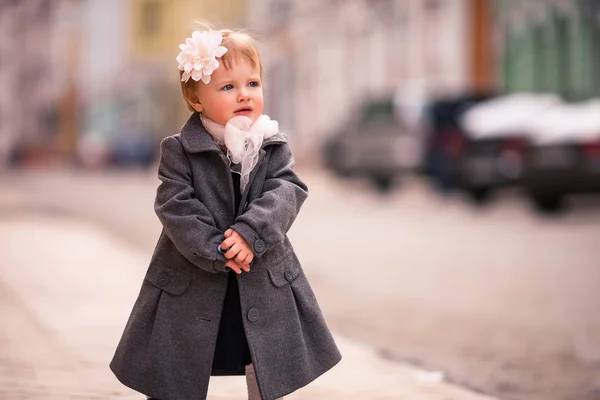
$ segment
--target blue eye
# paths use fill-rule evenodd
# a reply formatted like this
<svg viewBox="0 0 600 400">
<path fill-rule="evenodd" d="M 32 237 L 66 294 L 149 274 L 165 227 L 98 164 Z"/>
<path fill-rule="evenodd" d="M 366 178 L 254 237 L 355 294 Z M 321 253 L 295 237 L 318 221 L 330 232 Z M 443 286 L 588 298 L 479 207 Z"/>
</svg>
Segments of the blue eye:
<svg viewBox="0 0 600 400">
<path fill-rule="evenodd" d="M 252 87 L 256 87 L 260 86 L 259 82 L 255 81 L 253 81 L 248 84 Z"/>
<path fill-rule="evenodd" d="M 221 89 L 224 90 L 229 90 L 233 89 L 233 85 L 229 84 L 225 86 Z"/>
</svg>

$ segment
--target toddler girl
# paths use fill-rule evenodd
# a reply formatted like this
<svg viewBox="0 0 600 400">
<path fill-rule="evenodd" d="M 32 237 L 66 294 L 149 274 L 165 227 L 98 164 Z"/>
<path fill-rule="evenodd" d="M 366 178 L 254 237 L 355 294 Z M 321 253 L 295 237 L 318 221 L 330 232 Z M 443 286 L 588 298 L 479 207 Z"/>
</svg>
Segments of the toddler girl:
<svg viewBox="0 0 600 400">
<path fill-rule="evenodd" d="M 307 188 L 292 169 L 293 159 L 286 137 L 278 131 L 278 123 L 263 114 L 262 66 L 255 42 L 246 34 L 238 31 L 209 29 L 195 32 L 181 46 L 178 60 L 183 96 L 192 114 L 179 133 L 162 140 L 158 174 L 161 182 L 156 192 L 155 210 L 163 228 L 136 301 L 110 367 L 122 383 L 152 398 L 164 400 L 206 400 L 210 375 L 246 375 L 249 399 L 275 400 L 306 385 L 338 363 L 341 357 L 287 234 L 308 194 Z"/>
</svg>

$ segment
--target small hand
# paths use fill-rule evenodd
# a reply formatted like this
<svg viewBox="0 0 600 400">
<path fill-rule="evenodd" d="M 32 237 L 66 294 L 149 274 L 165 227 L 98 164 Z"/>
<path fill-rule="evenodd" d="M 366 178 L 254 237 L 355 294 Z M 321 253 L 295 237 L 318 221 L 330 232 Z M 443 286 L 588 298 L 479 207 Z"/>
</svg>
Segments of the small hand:
<svg viewBox="0 0 600 400">
<path fill-rule="evenodd" d="M 240 265 L 244 264 L 249 265 L 253 260 L 254 254 L 248 243 L 246 241 L 238 232 L 230 228 L 224 234 L 226 239 L 221 244 L 221 249 L 228 249 L 224 255 L 227 259 L 233 259 Z"/>
</svg>

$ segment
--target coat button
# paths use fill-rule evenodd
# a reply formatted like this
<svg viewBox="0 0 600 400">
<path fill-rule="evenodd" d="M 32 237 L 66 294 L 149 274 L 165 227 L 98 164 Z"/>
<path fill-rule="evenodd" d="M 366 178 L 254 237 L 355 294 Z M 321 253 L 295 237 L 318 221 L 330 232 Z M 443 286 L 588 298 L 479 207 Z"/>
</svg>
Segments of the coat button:
<svg viewBox="0 0 600 400">
<path fill-rule="evenodd" d="M 291 269 L 290 268 L 286 268 L 284 274 L 285 277 L 287 281 L 291 281 L 293 278 L 293 273 Z"/>
<path fill-rule="evenodd" d="M 259 314 L 258 309 L 254 308 L 252 308 L 248 311 L 248 315 L 247 316 L 249 321 L 251 322 L 255 322 L 258 320 L 259 316 Z"/>
<path fill-rule="evenodd" d="M 264 252 L 266 249 L 266 247 L 264 241 L 260 239 L 257 239 L 254 243 L 254 248 L 255 252 L 260 253 Z"/>
<path fill-rule="evenodd" d="M 158 285 L 162 287 L 167 286 L 170 280 L 170 279 L 169 275 L 165 272 L 161 272 L 158 277 Z"/>
<path fill-rule="evenodd" d="M 249 204 L 249 203 L 250 202 L 246 201 L 243 206 L 242 211 L 243 212 L 245 212 L 246 211 Z"/>
</svg>

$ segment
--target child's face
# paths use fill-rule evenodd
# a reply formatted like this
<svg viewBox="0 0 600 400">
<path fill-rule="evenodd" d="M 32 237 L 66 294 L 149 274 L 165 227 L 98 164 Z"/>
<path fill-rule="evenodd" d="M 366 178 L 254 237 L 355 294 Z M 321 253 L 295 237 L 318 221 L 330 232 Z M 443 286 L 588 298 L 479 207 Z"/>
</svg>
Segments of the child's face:
<svg viewBox="0 0 600 400">
<path fill-rule="evenodd" d="M 232 118 L 239 115 L 248 116 L 254 123 L 263 112 L 263 92 L 259 65 L 253 67 L 248 60 L 240 58 L 227 69 L 221 64 L 218 69 L 214 71 L 208 84 L 201 82 L 197 84 L 195 93 L 198 102 L 195 106 L 196 110 L 200 111 L 208 118 L 224 126 Z"/>
</svg>

